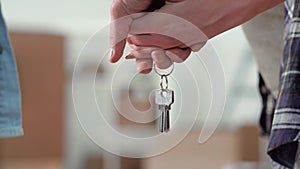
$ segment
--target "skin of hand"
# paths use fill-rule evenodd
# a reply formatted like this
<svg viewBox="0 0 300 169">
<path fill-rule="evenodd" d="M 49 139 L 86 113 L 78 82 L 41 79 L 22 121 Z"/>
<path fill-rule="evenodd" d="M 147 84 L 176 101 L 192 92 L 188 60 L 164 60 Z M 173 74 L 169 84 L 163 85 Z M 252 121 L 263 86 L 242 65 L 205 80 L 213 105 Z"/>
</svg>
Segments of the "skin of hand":
<svg viewBox="0 0 300 169">
<path fill-rule="evenodd" d="M 133 49 L 127 57 L 127 59 L 136 58 L 137 65 L 139 70 L 147 69 L 152 66 L 152 58 L 158 68 L 167 68 L 173 63 L 169 60 L 176 62 L 182 62 L 187 58 L 190 52 L 185 44 L 173 38 L 177 34 L 182 33 L 184 37 L 193 38 L 195 37 L 193 32 L 187 30 L 184 32 L 184 25 L 180 22 L 173 21 L 166 17 L 158 17 L 151 13 L 134 20 L 130 28 L 130 34 L 135 35 L 128 38 L 127 40 Z M 158 12 L 173 15 L 183 19 L 191 23 L 200 29 L 207 37 L 209 39 L 223 32 L 239 25 L 249 20 L 258 14 L 283 2 L 283 0 L 214 0 L 168 0 L 163 7 L 154 12 Z M 187 47 L 191 47 L 193 51 L 200 50 L 205 43 L 202 37 L 198 39 L 200 45 L 193 49 L 191 44 Z M 165 51 L 162 49 L 177 49 L 180 48 L 188 49 L 184 54 L 182 51 L 178 52 Z M 168 31 L 168 35 L 173 35 L 170 37 L 159 34 L 152 34 L 148 32 L 165 32 Z M 194 38 L 193 42 L 197 43 Z"/>
<path fill-rule="evenodd" d="M 124 48 L 125 48 L 126 40 L 123 40 L 119 42 L 118 40 L 120 36 L 127 36 L 130 27 L 133 20 L 134 19 L 130 17 L 126 17 L 125 21 L 119 22 L 113 22 L 116 20 L 125 16 L 141 12 L 149 7 L 152 2 L 152 0 L 113 0 L 112 2 L 110 11 L 111 15 L 111 21 L 112 21 L 110 33 L 110 40 L 112 48 L 111 53 L 110 61 L 114 63 L 114 62 L 118 61 L 121 56 L 122 56 Z"/>
<path fill-rule="evenodd" d="M 111 20 L 112 20 L 110 37 L 111 41 L 111 46 L 112 50 L 111 53 L 110 62 L 115 63 L 120 59 L 123 54 L 126 42 L 126 38 L 122 40 L 122 37 L 127 37 L 133 18 L 129 17 L 123 17 L 133 14 L 149 10 L 152 11 L 159 8 L 165 4 L 165 0 L 113 0 L 111 7 Z M 139 59 L 136 57 L 137 63 L 137 68 L 140 73 L 149 73 L 152 68 L 152 58 L 148 57 L 147 59 L 142 59 L 144 62 L 151 63 L 151 66 L 147 67 L 148 64 L 139 64 Z M 190 52 L 190 49 L 183 49 L 176 47 L 168 51 L 171 52 L 176 53 L 181 56 L 188 56 Z M 164 57 L 164 51 L 159 48 L 155 48 L 158 50 L 154 54 L 154 58 L 161 58 L 162 54 Z M 160 59 L 164 64 L 170 60 L 165 60 Z"/>
</svg>

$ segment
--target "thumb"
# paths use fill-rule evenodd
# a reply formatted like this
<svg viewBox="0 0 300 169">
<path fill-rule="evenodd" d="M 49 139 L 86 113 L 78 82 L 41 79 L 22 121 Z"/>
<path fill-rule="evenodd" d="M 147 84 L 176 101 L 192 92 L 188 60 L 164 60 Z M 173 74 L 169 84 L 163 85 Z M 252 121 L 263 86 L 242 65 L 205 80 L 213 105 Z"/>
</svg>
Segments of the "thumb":
<svg viewBox="0 0 300 169">
<path fill-rule="evenodd" d="M 125 47 L 126 41 L 127 40 L 125 40 L 127 36 L 129 31 L 130 25 L 132 22 L 132 18 L 129 16 L 127 11 L 121 3 L 113 3 L 111 7 L 111 18 L 112 22 L 110 24 L 110 39 L 111 53 L 110 60 L 112 63 L 116 62 L 120 59 L 123 54 L 123 51 Z"/>
<path fill-rule="evenodd" d="M 132 21 L 132 20 L 129 16 L 123 18 L 116 20 L 118 21 L 111 22 L 110 29 L 110 41 L 111 51 L 110 62 L 114 63 L 118 61 L 121 57 L 123 54 L 124 49 L 126 44 L 126 40 L 129 30 L 130 25 Z"/>
<path fill-rule="evenodd" d="M 131 14 L 135 14 L 144 11 L 152 11 L 159 8 L 163 6 L 165 2 L 164 0 L 125 0 L 127 1 L 121 0 L 113 0 L 111 7 L 111 18 L 112 22 L 110 26 L 110 45 L 112 50 L 111 53 L 110 61 L 112 62 L 116 62 L 120 59 L 123 54 L 124 49 L 126 44 L 126 39 L 129 32 L 129 29 L 132 22 L 132 18 Z M 138 18 L 139 15 L 134 16 Z"/>
</svg>

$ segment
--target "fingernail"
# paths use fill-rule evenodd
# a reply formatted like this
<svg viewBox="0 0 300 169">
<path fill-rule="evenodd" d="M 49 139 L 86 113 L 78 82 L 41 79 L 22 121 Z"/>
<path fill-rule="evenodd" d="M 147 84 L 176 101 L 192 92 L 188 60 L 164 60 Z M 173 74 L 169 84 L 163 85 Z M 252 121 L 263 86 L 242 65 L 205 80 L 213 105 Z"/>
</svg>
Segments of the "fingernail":
<svg viewBox="0 0 300 169">
<path fill-rule="evenodd" d="M 145 69 L 138 71 L 142 74 L 146 74 L 150 73 L 152 69 L 151 68 L 149 69 Z"/>
<path fill-rule="evenodd" d="M 145 74 L 146 69 L 142 66 L 141 65 L 137 65 L 137 67 L 136 68 L 139 73 L 144 74 Z"/>
<path fill-rule="evenodd" d="M 169 51 L 165 51 L 167 52 L 165 53 L 167 56 L 172 58 L 173 57 L 177 57 L 177 58 L 179 57 L 175 54 Z"/>
<path fill-rule="evenodd" d="M 127 38 L 127 43 L 132 44 L 133 44 L 133 43 L 130 37 Z"/>
<path fill-rule="evenodd" d="M 114 60 L 114 50 L 112 48 L 110 52 L 110 57 L 109 58 L 110 62 L 112 62 L 113 64 Z"/>
<path fill-rule="evenodd" d="M 127 59 L 134 59 L 136 57 L 133 55 L 129 54 L 124 58 Z"/>
</svg>

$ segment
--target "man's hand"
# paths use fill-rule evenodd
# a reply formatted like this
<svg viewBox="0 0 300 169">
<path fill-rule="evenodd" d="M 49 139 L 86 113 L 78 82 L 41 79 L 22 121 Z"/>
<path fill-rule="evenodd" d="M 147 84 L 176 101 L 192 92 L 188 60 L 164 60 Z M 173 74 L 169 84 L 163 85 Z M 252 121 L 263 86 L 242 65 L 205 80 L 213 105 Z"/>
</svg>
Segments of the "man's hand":
<svg viewBox="0 0 300 169">
<path fill-rule="evenodd" d="M 113 0 L 111 7 L 111 20 L 112 20 L 110 37 L 111 41 L 111 46 L 112 48 L 110 60 L 111 62 L 115 62 L 119 60 L 123 53 L 124 47 L 125 49 L 126 40 L 123 40 L 119 41 L 123 36 L 127 37 L 131 23 L 132 23 L 132 18 L 128 17 L 127 20 L 124 21 L 120 23 L 117 22 L 112 22 L 114 21 L 122 17 L 132 14 L 136 13 L 141 12 L 149 7 L 152 1 L 153 0 Z"/>
<path fill-rule="evenodd" d="M 154 10 L 159 8 L 164 4 L 164 0 L 113 0 L 111 7 L 111 22 L 112 20 L 111 28 L 111 32 L 110 34 L 112 51 L 110 59 L 111 62 L 115 62 L 119 60 L 123 53 L 124 48 L 126 43 L 126 40 L 122 37 L 127 37 L 129 30 L 130 27 L 133 20 L 131 17 L 127 17 L 124 19 L 119 20 L 121 21 L 113 22 L 116 21 L 116 20 L 126 16 L 144 11 L 150 10 Z"/>
<path fill-rule="evenodd" d="M 120 59 L 123 54 L 124 49 L 126 42 L 125 38 L 128 36 L 129 30 L 133 20 L 133 18 L 129 17 L 123 17 L 133 14 L 146 11 L 149 12 L 161 8 L 165 4 L 165 0 L 113 0 L 111 8 L 111 18 L 112 22 L 111 27 L 111 44 L 112 50 L 110 60 L 112 63 L 116 62 Z M 147 58 L 140 58 L 136 57 L 138 71 L 141 73 L 147 73 L 151 72 L 153 59 L 157 64 L 158 68 L 164 68 L 168 67 L 171 63 L 169 57 L 176 62 L 182 62 L 190 54 L 191 50 L 189 49 L 182 49 L 177 47 L 170 49 L 166 52 L 157 47 L 155 52 L 153 47 L 152 52 L 153 57 L 152 58 L 149 52 L 151 48 L 147 49 L 148 53 Z M 143 52 L 142 47 L 136 47 L 134 53 L 138 53 Z M 136 55 L 137 56 L 142 56 L 139 54 L 137 55 L 130 53 L 127 58 L 132 58 Z M 170 55 L 168 58 L 166 54 Z M 181 58 L 177 58 L 178 55 Z M 160 61 L 158 64 L 158 60 Z"/>
</svg>

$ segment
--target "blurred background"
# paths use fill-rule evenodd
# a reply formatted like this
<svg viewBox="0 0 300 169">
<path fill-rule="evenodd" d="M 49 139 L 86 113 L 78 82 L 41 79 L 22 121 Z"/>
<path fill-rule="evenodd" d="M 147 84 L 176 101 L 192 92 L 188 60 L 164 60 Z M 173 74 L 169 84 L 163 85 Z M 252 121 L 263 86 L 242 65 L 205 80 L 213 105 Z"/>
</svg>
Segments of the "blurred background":
<svg viewBox="0 0 300 169">
<path fill-rule="evenodd" d="M 227 97 L 224 114 L 218 129 L 210 139 L 204 144 L 198 144 L 198 137 L 209 106 L 201 104 L 197 121 L 191 131 L 183 141 L 171 150 L 161 155 L 149 158 L 128 158 L 115 155 L 103 150 L 87 137 L 81 127 L 75 114 L 72 96 L 72 75 L 76 59 L 81 49 L 90 36 L 100 28 L 109 25 L 109 10 L 111 1 L 88 0 L 84 1 L 74 0 L 28 0 L 24 1 L 8 0 L 1 0 L 1 6 L 9 31 L 17 62 L 22 90 L 24 137 L 0 140 L 0 169 L 7 169 L 161 169 L 180 169 L 184 168 L 193 169 L 263 169 L 268 168 L 268 160 L 265 155 L 266 147 L 266 140 L 259 137 L 258 121 L 261 107 L 259 94 L 256 87 L 258 79 L 256 66 L 249 46 L 240 27 L 231 30 L 211 40 L 209 44 L 213 45 L 219 56 L 225 72 Z M 146 94 L 158 86 L 156 74 L 145 76 L 137 75 L 128 93 L 124 91 L 121 84 L 117 94 L 120 106 L 124 112 L 128 111 L 126 98 L 130 97 L 135 106 L 142 110 L 149 108 L 148 100 L 139 99 L 141 95 L 136 93 Z M 96 92 L 100 97 L 109 95 L 110 85 L 107 80 L 115 71 L 112 65 L 104 60 L 99 67 L 98 63 L 87 60 L 80 68 L 82 79 L 89 75 L 91 71 L 97 68 Z M 156 122 L 140 126 L 117 114 L 113 119 L 120 129 L 133 130 L 139 127 L 155 129 Z M 111 101 L 104 97 L 103 102 L 106 110 L 115 110 L 112 106 Z M 84 97 L 85 89 L 85 80 L 77 81 L 83 90 L 77 92 Z M 198 71 L 205 77 L 205 70 L 199 66 L 194 66 L 193 71 Z M 201 91 L 205 91 L 208 87 L 204 81 L 199 87 Z M 206 97 L 205 92 L 201 96 L 204 103 L 209 101 L 209 93 Z M 86 55 L 97 57 L 94 50 L 89 50 Z M 104 43 L 100 40 L 94 44 L 95 48 L 100 47 Z M 183 76 L 179 67 L 174 78 Z M 135 73 L 134 63 L 129 69 L 130 73 Z M 127 72 L 119 71 L 119 76 L 125 76 Z M 193 93 L 194 89 L 189 87 L 189 91 L 182 92 Z M 151 115 L 155 116 L 156 110 L 153 110 Z M 140 151 L 132 146 L 133 151 Z M 175 104 L 173 110 L 176 112 L 177 108 Z M 188 59 L 187 64 L 193 61 Z M 175 69 L 180 66 L 176 64 Z"/>
</svg>

